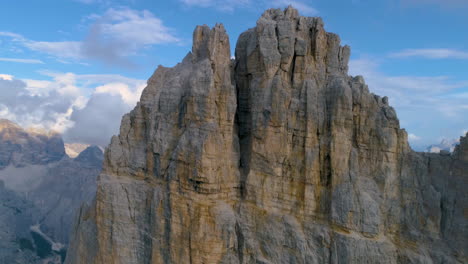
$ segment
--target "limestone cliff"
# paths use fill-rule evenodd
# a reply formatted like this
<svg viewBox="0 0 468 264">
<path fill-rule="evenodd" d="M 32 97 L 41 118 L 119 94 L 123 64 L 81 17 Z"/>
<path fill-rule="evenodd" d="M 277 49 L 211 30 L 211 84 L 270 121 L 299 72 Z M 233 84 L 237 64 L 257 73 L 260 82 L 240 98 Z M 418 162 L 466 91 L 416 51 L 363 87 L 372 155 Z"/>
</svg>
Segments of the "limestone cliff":
<svg viewBox="0 0 468 264">
<path fill-rule="evenodd" d="M 338 35 L 326 32 L 321 18 L 301 17 L 294 8 L 267 10 L 258 21 L 256 26 L 240 35 L 236 48 L 236 59 L 231 61 L 229 39 L 222 25 L 197 27 L 194 32 L 192 52 L 173 68 L 159 67 L 149 81 L 136 108 L 123 117 L 119 136 L 114 136 L 106 151 L 103 171 L 99 177 L 95 203 L 81 207 L 67 263 L 384 263 L 467 263 L 467 221 L 468 199 L 465 190 L 468 177 L 468 137 L 464 137 L 452 155 L 414 153 L 408 145 L 406 132 L 400 128 L 396 114 L 386 98 L 371 94 L 362 76 L 352 77 L 347 75 L 350 48 L 341 46 Z"/>
</svg>

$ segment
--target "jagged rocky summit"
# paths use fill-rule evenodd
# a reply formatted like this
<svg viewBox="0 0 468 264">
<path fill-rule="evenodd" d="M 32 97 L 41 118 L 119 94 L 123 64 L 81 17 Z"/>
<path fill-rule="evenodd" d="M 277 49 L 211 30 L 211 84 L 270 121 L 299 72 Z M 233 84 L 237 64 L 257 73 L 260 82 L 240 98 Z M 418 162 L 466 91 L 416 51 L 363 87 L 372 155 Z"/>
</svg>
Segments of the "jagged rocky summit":
<svg viewBox="0 0 468 264">
<path fill-rule="evenodd" d="M 29 264 L 38 263 L 63 263 L 65 256 L 74 215 L 83 202 L 89 202 L 93 199 L 96 189 L 96 178 L 102 167 L 103 153 L 98 147 L 94 146 L 89 147 L 78 155 L 74 160 L 65 155 L 63 139 L 57 133 L 34 130 L 27 130 L 8 120 L 0 120 L 0 264 L 25 263 Z"/>
<path fill-rule="evenodd" d="M 5 119 L 0 119 L 0 170 L 10 165 L 17 167 L 21 167 L 29 164 L 42 165 L 62 159 L 65 154 L 64 144 L 60 134 L 53 132 L 46 132 L 38 130 L 25 130 L 13 122 Z"/>
<path fill-rule="evenodd" d="M 99 177 L 95 203 L 81 208 L 66 263 L 401 263 L 467 263 L 467 220 L 468 136 L 464 137 L 452 155 L 444 155 L 412 152 L 407 142 L 407 133 L 401 129 L 395 112 L 386 98 L 371 94 L 362 76 L 350 77 L 347 73 L 350 48 L 341 46 L 338 35 L 326 32 L 321 19 L 299 16 L 297 10 L 290 7 L 285 10 L 270 9 L 263 14 L 255 27 L 241 34 L 237 43 L 235 60 L 230 59 L 229 39 L 222 25 L 197 27 L 194 32 L 192 52 L 173 68 L 159 67 L 150 79 L 135 109 L 123 117 L 119 136 L 114 136 L 106 151 L 103 170 Z"/>
</svg>

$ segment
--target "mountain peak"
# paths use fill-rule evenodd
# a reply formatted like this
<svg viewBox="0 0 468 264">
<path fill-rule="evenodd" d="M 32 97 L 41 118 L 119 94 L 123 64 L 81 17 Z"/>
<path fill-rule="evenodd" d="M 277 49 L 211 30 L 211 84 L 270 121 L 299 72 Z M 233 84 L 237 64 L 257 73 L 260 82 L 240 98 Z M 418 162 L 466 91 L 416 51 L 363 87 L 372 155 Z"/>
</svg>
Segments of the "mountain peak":
<svg viewBox="0 0 468 264">
<path fill-rule="evenodd" d="M 1 169 L 9 165 L 17 166 L 24 166 L 28 164 L 45 164 L 57 161 L 64 157 L 65 153 L 64 144 L 60 135 L 55 133 L 48 133 L 44 134 L 33 131 L 26 130 L 13 122 L 3 119 L 0 122 L 0 169 Z"/>
<path fill-rule="evenodd" d="M 230 51 L 229 38 L 223 25 L 221 24 L 216 24 L 212 29 L 206 25 L 196 27 L 193 33 L 193 40 L 192 53 L 194 61 L 200 61 L 204 59 L 209 59 L 210 61 L 217 60 L 224 60 L 224 63 L 229 63 L 230 59 Z"/>
<path fill-rule="evenodd" d="M 298 19 L 302 16 L 300 16 L 298 10 L 296 9 L 291 5 L 289 5 L 286 9 L 274 8 L 268 9 L 261 15 L 260 19 L 277 20 L 287 19 L 290 20 Z M 313 18 L 316 19 L 321 19 L 319 18 Z"/>
<path fill-rule="evenodd" d="M 0 119 L 0 131 L 4 130 L 5 129 L 11 129 L 18 130 L 22 130 L 22 128 L 17 124 L 7 119 Z"/>
<path fill-rule="evenodd" d="M 74 160 L 78 162 L 89 164 L 93 166 L 101 166 L 103 159 L 103 152 L 100 147 L 95 145 L 92 145 L 88 147 L 77 156 Z"/>
<path fill-rule="evenodd" d="M 67 259 L 68 263 L 387 263 L 465 262 L 467 254 L 464 209 L 458 204 L 466 204 L 466 162 L 455 157 L 413 152 L 408 145 L 406 132 L 401 128 L 395 111 L 388 103 L 388 98 L 371 94 L 362 77 L 347 76 L 350 47 L 341 45 L 338 35 L 325 31 L 321 19 L 301 17 L 294 8 L 267 10 L 252 28 L 241 34 L 236 45 L 234 62 L 230 61 L 227 35 L 221 25 L 211 29 L 202 25 L 195 29 L 192 53 L 173 68 L 159 67 L 153 75 L 136 107 L 122 118 L 120 134 L 113 137 L 106 153 L 95 201 L 92 206 L 82 212 Z"/>
</svg>

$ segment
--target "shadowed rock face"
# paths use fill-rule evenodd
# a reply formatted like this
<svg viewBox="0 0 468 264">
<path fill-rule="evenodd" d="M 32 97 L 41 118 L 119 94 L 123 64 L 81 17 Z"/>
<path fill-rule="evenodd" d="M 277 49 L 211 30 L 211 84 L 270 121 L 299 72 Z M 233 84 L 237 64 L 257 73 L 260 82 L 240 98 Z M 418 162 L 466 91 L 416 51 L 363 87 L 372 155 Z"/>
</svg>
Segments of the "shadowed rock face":
<svg viewBox="0 0 468 264">
<path fill-rule="evenodd" d="M 106 152 L 103 171 L 99 177 L 95 203 L 81 208 L 67 263 L 461 263 L 467 261 L 467 195 L 463 187 L 467 187 L 468 169 L 468 137 L 464 137 L 452 155 L 414 153 L 408 145 L 406 132 L 400 128 L 394 109 L 388 105 L 388 99 L 370 93 L 362 77 L 347 76 L 349 46 L 341 47 L 338 35 L 325 32 L 321 18 L 300 17 L 294 8 L 269 10 L 258 20 L 256 27 L 243 33 L 237 42 L 235 62 L 230 60 L 228 37 L 222 25 L 196 27 L 193 48 L 181 63 L 172 68 L 159 67 L 149 81 L 136 108 L 123 117 L 119 136 L 114 136 Z"/>
</svg>

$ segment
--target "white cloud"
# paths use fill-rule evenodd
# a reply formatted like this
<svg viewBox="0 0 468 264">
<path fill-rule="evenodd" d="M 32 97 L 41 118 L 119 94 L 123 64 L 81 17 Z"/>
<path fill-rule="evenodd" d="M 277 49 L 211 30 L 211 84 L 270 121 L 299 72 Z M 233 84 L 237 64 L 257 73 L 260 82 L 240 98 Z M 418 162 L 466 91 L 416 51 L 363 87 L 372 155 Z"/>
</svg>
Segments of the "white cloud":
<svg viewBox="0 0 468 264">
<path fill-rule="evenodd" d="M 60 59 L 60 58 L 83 59 L 81 48 L 82 43 L 78 41 L 65 41 L 57 42 L 37 41 L 31 40 L 26 38 L 21 35 L 15 33 L 7 32 L 0 32 L 0 37 L 8 37 L 14 42 L 33 51 L 44 53 L 55 57 Z"/>
<path fill-rule="evenodd" d="M 146 10 L 140 11 L 129 9 L 114 9 L 110 8 L 102 17 L 102 21 L 101 25 L 106 37 L 122 40 L 126 39 L 139 45 L 148 45 L 172 42 L 177 42 L 180 40 L 171 34 L 171 30 L 165 26 L 161 20 L 157 18 L 150 12 Z"/>
<path fill-rule="evenodd" d="M 359 59 L 351 60 L 349 64 L 349 71 L 351 75 L 363 75 L 370 86 L 373 89 L 379 94 L 385 95 L 387 94 L 392 95 L 396 98 L 395 103 L 398 104 L 408 104 L 412 99 L 425 100 L 430 100 L 430 97 L 441 96 L 456 89 L 468 87 L 468 80 L 464 81 L 453 81 L 449 76 L 390 76 L 383 73 L 378 70 L 379 64 L 376 60 L 367 59 Z M 407 93 L 413 93 L 414 97 L 415 98 L 409 97 Z"/>
<path fill-rule="evenodd" d="M 14 33 L 10 32 L 0 32 L 0 36 L 3 37 L 8 37 L 12 39 L 14 41 L 23 41 L 25 40 L 24 37 L 19 34 Z"/>
<path fill-rule="evenodd" d="M 410 142 L 415 141 L 417 141 L 421 139 L 421 138 L 417 136 L 414 134 L 410 133 L 409 135 L 408 133 L 408 139 Z"/>
<path fill-rule="evenodd" d="M 11 119 L 16 122 L 21 124 L 26 127 L 39 125 L 45 128 L 51 129 L 56 122 L 55 118 L 60 114 L 66 113 L 74 98 L 66 95 L 61 95 L 55 91 L 51 91 L 47 94 L 40 95 L 31 93 L 28 89 L 27 85 L 24 81 L 13 78 L 6 79 L 0 79 L 0 89 L 2 92 L 0 95 L 0 106 L 3 118 Z"/>
<path fill-rule="evenodd" d="M 44 64 L 44 62 L 40 60 L 34 59 L 29 59 L 11 58 L 0 58 L 0 61 L 11 62 L 23 63 L 30 64 Z"/>
<path fill-rule="evenodd" d="M 44 53 L 52 56 L 63 62 L 67 63 L 65 59 L 69 59 L 79 61 L 89 59 L 98 60 L 113 65 L 118 65 L 129 66 L 134 65 L 129 61 L 128 57 L 136 54 L 146 47 L 158 44 L 169 43 L 176 43 L 180 41 L 174 34 L 172 29 L 166 27 L 162 21 L 147 10 L 140 11 L 127 8 L 121 8 L 117 9 L 111 8 L 101 15 L 95 14 L 88 16 L 86 21 L 90 22 L 88 34 L 84 40 L 76 41 L 37 41 L 28 39 L 21 35 L 10 32 L 0 32 L 0 37 L 10 38 L 14 42 L 33 51 Z"/>
<path fill-rule="evenodd" d="M 175 43 L 180 42 L 178 38 L 173 35 L 173 30 L 165 26 L 162 21 L 146 10 L 140 11 L 129 9 L 116 9 L 110 8 L 102 15 L 92 15 L 88 18 L 94 21 L 90 27 L 88 35 L 83 42 L 81 51 L 85 57 L 97 59 L 112 65 L 118 64 L 125 66 L 132 66 L 132 63 L 126 57 L 136 54 L 146 47 L 153 45 L 167 43 Z"/>
<path fill-rule="evenodd" d="M 77 80 L 86 84 L 90 84 L 97 83 L 102 84 L 114 82 L 124 83 L 129 85 L 132 86 L 138 86 L 142 84 L 146 84 L 146 81 L 142 80 L 138 80 L 133 78 L 129 78 L 121 75 L 115 74 L 81 74 L 83 75 L 78 75 L 76 76 Z M 48 72 L 46 71 L 42 71 L 43 74 L 52 76 L 57 73 Z"/>
<path fill-rule="evenodd" d="M 56 42 L 34 41 L 29 40 L 24 42 L 24 46 L 32 50 L 48 54 L 59 58 L 63 58 L 82 59 L 83 57 L 81 53 L 81 47 L 82 43 L 77 41 L 68 41 Z"/>
<path fill-rule="evenodd" d="M 392 104 L 398 108 L 413 109 L 417 109 L 430 108 L 430 111 L 435 110 L 443 114 L 447 117 L 454 117 L 466 115 L 466 107 L 468 103 L 459 96 L 459 94 L 449 96 L 448 94 L 462 88 L 468 88 L 468 80 L 464 81 L 454 81 L 450 78 L 446 76 L 389 76 L 379 71 L 377 62 L 369 59 L 350 60 L 350 74 L 355 75 L 363 75 L 370 88 L 379 95 L 385 95 L 389 97 Z"/>
<path fill-rule="evenodd" d="M 118 133 L 121 119 L 124 114 L 130 111 L 132 107 L 123 101 L 120 96 L 116 95 L 101 93 L 95 93 L 90 98 L 85 107 L 81 109 L 75 109 L 69 119 L 74 123 L 74 126 L 67 130 L 64 134 L 65 141 L 95 145 L 106 146 L 110 141 L 111 136 Z"/>
<path fill-rule="evenodd" d="M 97 87 L 96 86 L 95 93 L 98 94 L 107 94 L 120 96 L 123 101 L 128 105 L 135 105 L 138 101 L 142 92 L 146 85 L 147 84 L 143 84 L 143 83 L 136 87 L 132 90 L 127 84 L 121 83 L 110 83 Z"/>
<path fill-rule="evenodd" d="M 135 106 L 146 83 L 142 80 L 133 79 L 118 75 L 82 75 L 71 73 L 62 73 L 42 71 L 43 75 L 49 77 L 49 80 L 19 80 L 10 75 L 0 73 L 0 118 L 9 119 L 25 127 L 33 127 L 48 130 L 54 130 L 64 134 L 64 139 L 89 144 L 106 145 L 112 134 L 117 134 L 121 116 Z"/>
<path fill-rule="evenodd" d="M 402 51 L 390 54 L 391 57 L 418 57 L 432 59 L 468 59 L 468 52 L 452 49 L 407 49 Z"/>
<path fill-rule="evenodd" d="M 0 74 L 0 79 L 7 80 L 11 81 L 14 77 L 14 76 L 6 74 Z"/>
</svg>

